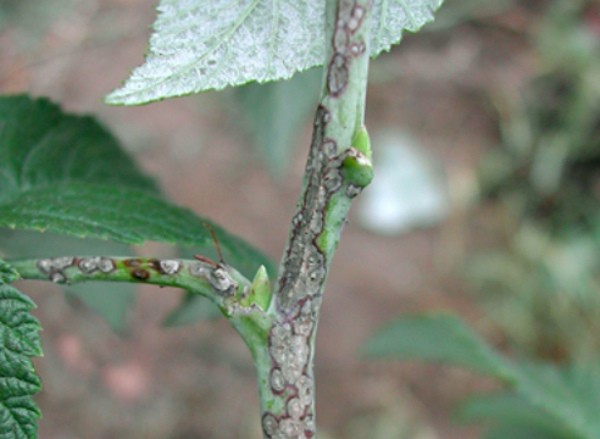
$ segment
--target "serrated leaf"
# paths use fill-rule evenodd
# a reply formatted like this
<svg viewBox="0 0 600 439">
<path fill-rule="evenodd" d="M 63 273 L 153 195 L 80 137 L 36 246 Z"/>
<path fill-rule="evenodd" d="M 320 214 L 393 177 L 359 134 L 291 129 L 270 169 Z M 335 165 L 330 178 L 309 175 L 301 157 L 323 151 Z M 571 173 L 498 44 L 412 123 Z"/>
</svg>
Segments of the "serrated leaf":
<svg viewBox="0 0 600 439">
<path fill-rule="evenodd" d="M 511 378 L 510 367 L 501 356 L 497 354 L 474 332 L 457 318 L 447 314 L 427 314 L 400 317 L 375 333 L 366 343 L 363 348 L 364 354 L 370 357 L 385 358 L 418 359 L 422 360 L 437 361 L 452 365 L 459 366 L 504 380 Z"/>
<path fill-rule="evenodd" d="M 36 305 L 26 296 L 10 285 L 0 284 L 0 437 L 4 439 L 32 439 L 36 437 L 37 429 L 37 421 L 41 414 L 32 397 L 41 389 L 41 383 L 33 367 L 31 356 L 42 356 L 42 350 L 39 336 L 40 326 L 36 318 L 29 313 Z"/>
<path fill-rule="evenodd" d="M 214 230 L 223 249 L 227 250 L 232 266 L 238 261 L 251 260 L 257 267 L 264 263 L 269 264 L 265 257 L 239 239 L 231 235 L 218 226 L 197 216 L 189 210 L 175 206 L 161 198 L 145 191 L 123 187 L 80 183 L 51 185 L 21 192 L 14 201 L 0 205 L 0 226 L 41 231 L 48 230 L 80 237 L 90 237 L 114 240 L 130 244 L 140 244 L 146 241 L 157 241 L 184 245 L 209 247 L 214 244 L 207 223 Z"/>
<path fill-rule="evenodd" d="M 161 99 L 242 84 L 251 81 L 263 82 L 289 78 L 295 73 L 324 63 L 327 43 L 325 24 L 325 0 L 247 0 L 243 1 L 217 0 L 206 2 L 195 0 L 161 0 L 148 54 L 143 65 L 135 69 L 123 87 L 110 94 L 106 99 L 107 103 L 131 105 L 142 104 Z M 375 0 L 373 8 L 371 27 L 370 54 L 375 56 L 399 41 L 404 29 L 415 31 L 433 18 L 433 11 L 441 5 L 442 0 Z"/>
<path fill-rule="evenodd" d="M 15 281 L 19 278 L 19 274 L 14 268 L 4 261 L 0 259 L 0 284 L 9 284 Z"/>
<path fill-rule="evenodd" d="M 185 209 L 173 205 L 159 196 L 153 182 L 137 169 L 134 163 L 105 130 L 90 118 L 66 115 L 55 105 L 46 100 L 32 100 L 24 96 L 0 98 L 0 226 L 39 231 L 50 231 L 81 237 L 109 239 L 132 244 L 139 244 L 145 241 L 155 241 L 194 246 L 213 247 L 213 241 L 207 223 L 212 226 L 223 248 L 229 251 L 229 263 L 252 261 L 256 271 L 261 264 L 270 264 L 265 257 L 241 240 L 229 234 L 219 227 Z"/>
<path fill-rule="evenodd" d="M 6 203 L 27 190 L 56 184 L 81 182 L 125 185 L 152 192 L 158 193 L 155 183 L 138 169 L 134 162 L 108 131 L 92 118 L 69 115 L 62 112 L 58 106 L 46 99 L 33 100 L 26 96 L 0 97 L 0 203 Z"/>
</svg>

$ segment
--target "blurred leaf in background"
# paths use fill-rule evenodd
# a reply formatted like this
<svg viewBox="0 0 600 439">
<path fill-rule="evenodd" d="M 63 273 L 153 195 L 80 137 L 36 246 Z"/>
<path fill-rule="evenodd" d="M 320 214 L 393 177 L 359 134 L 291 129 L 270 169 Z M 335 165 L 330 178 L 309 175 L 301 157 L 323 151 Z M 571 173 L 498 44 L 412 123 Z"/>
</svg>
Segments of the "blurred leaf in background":
<svg viewBox="0 0 600 439">
<path fill-rule="evenodd" d="M 600 260 L 600 98 L 600 6 L 597 2 L 556 0 L 551 4 L 534 34 L 539 60 L 539 71 L 516 102 L 496 101 L 500 117 L 501 144 L 487 155 L 480 170 L 481 198 L 491 207 L 495 219 L 502 218 L 501 232 L 492 231 L 503 244 L 482 253 L 468 262 L 468 275 L 481 292 L 490 312 L 517 347 L 527 352 L 557 361 L 597 358 L 600 350 Z"/>
<path fill-rule="evenodd" d="M 194 293 L 186 292 L 183 297 L 179 305 L 167 315 L 163 322 L 164 326 L 169 327 L 174 327 L 191 325 L 202 321 L 215 319 L 223 314 L 214 304 L 204 297 Z"/>
<path fill-rule="evenodd" d="M 573 365 L 558 367 L 552 364 L 522 360 L 511 361 L 497 352 L 472 330 L 459 319 L 450 315 L 431 313 L 432 314 L 403 316 L 376 332 L 364 345 L 363 353 L 370 357 L 394 359 L 433 361 L 468 369 L 498 380 L 508 389 L 490 393 L 468 400 L 462 407 L 459 414 L 464 421 L 485 420 L 493 426 L 486 438 L 511 438 L 515 437 L 547 439 L 597 439 L 600 435 L 600 418 L 597 413 L 600 402 L 600 369 L 596 363 L 587 366 Z M 499 432 L 510 435 L 500 437 Z"/>
<path fill-rule="evenodd" d="M 258 150 L 271 174 L 277 177 L 282 177 L 290 163 L 294 149 L 298 146 L 301 129 L 309 124 L 310 116 L 314 112 L 322 79 L 322 67 L 298 73 L 288 80 L 261 84 L 253 82 L 235 90 L 238 106 L 248 130 L 252 136 L 252 142 Z"/>
</svg>

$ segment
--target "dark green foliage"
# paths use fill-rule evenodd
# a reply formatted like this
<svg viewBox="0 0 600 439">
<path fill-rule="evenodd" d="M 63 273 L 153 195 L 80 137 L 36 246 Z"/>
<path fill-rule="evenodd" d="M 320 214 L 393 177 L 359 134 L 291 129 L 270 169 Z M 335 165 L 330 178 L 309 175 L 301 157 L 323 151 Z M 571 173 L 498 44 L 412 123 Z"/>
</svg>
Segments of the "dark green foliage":
<svg viewBox="0 0 600 439">
<path fill-rule="evenodd" d="M 100 124 L 90 117 L 83 117 L 64 114 L 59 107 L 46 99 L 32 99 L 26 96 L 10 96 L 0 98 L 0 189 L 0 204 L 7 204 L 19 199 L 23 194 L 33 190 L 82 183 L 112 185 L 122 185 L 154 193 L 158 192 L 155 183 L 141 172 L 117 142 Z"/>
<path fill-rule="evenodd" d="M 0 259 L 0 284 L 9 284 L 15 281 L 19 278 L 19 273 L 15 270 L 8 264 Z"/>
<path fill-rule="evenodd" d="M 90 118 L 65 115 L 53 104 L 46 100 L 32 100 L 24 96 L 0 98 L 0 226 L 40 231 L 50 231 L 81 237 L 109 239 L 132 244 L 154 241 L 203 247 L 213 247 L 213 241 L 206 220 L 185 209 L 173 205 L 160 196 L 154 183 L 139 170 L 128 156 L 105 130 Z M 242 241 L 211 223 L 223 248 L 228 252 L 231 262 L 250 262 L 258 268 L 261 264 L 269 264 L 265 257 Z"/>
<path fill-rule="evenodd" d="M 4 439 L 30 439 L 36 437 L 37 429 L 37 422 L 41 413 L 31 397 L 41 389 L 41 383 L 33 368 L 31 357 L 43 355 L 39 336 L 40 326 L 36 318 L 29 313 L 36 305 L 26 296 L 13 287 L 0 281 L 0 437 Z"/>
</svg>

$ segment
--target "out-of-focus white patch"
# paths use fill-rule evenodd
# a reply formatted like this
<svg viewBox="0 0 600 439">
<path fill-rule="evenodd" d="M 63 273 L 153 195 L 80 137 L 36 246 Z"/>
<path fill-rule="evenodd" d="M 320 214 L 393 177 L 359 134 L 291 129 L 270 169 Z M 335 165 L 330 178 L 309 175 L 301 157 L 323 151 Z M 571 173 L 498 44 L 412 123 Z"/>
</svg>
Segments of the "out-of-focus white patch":
<svg viewBox="0 0 600 439">
<path fill-rule="evenodd" d="M 429 227 L 440 223 L 447 215 L 449 204 L 444 174 L 439 163 L 423 152 L 416 140 L 403 133 L 389 132 L 373 138 L 373 146 L 375 177 L 371 185 L 367 187 L 358 200 L 357 219 L 361 226 L 375 233 L 386 234 L 400 234 L 416 228 Z"/>
</svg>

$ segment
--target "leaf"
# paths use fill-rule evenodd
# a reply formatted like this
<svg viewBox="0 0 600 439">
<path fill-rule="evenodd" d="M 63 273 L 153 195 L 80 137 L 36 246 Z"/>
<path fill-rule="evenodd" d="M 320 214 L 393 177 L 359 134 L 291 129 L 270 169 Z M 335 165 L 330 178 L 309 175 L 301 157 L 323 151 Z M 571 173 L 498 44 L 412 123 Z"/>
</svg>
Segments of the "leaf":
<svg viewBox="0 0 600 439">
<path fill-rule="evenodd" d="M 370 357 L 385 358 L 417 359 L 441 362 L 452 365 L 459 366 L 503 380 L 507 380 L 512 378 L 511 368 L 506 361 L 487 346 L 486 342 L 454 316 L 445 314 L 423 314 L 425 315 L 404 316 L 381 329 L 370 338 L 363 347 L 364 354 Z"/>
<path fill-rule="evenodd" d="M 110 94 L 106 99 L 107 103 L 130 105 L 142 104 L 161 99 L 242 84 L 251 81 L 263 82 L 289 78 L 295 73 L 324 63 L 327 42 L 325 24 L 325 0 L 247 0 L 243 1 L 217 0 L 206 2 L 195 0 L 161 0 L 145 63 L 134 70 L 124 86 Z M 375 56 L 400 40 L 403 30 L 416 31 L 427 22 L 433 19 L 432 11 L 441 6 L 442 0 L 379 0 L 374 3 L 371 25 L 371 56 Z"/>
<path fill-rule="evenodd" d="M 501 425 L 493 428 L 485 434 L 484 439 L 564 439 L 573 439 L 573 436 L 562 436 L 554 432 L 552 432 L 542 429 L 530 426 L 522 425 Z"/>
<path fill-rule="evenodd" d="M 291 80 L 264 84 L 252 83 L 240 88 L 236 95 L 254 138 L 254 143 L 261 151 L 269 170 L 279 177 L 288 166 L 292 151 L 297 144 L 298 132 L 303 123 L 307 122 L 317 100 L 322 77 L 322 69 L 312 69 L 294 76 Z"/>
<path fill-rule="evenodd" d="M 116 140 L 97 122 L 91 118 L 64 114 L 58 106 L 45 99 L 33 100 L 26 96 L 0 97 L 0 205 L 9 202 L 27 190 L 57 184 L 81 182 L 126 185 L 130 187 L 158 193 L 155 183 L 138 169 L 134 162 L 122 149 Z"/>
<path fill-rule="evenodd" d="M 139 244 L 145 241 L 157 241 L 194 246 L 213 247 L 213 241 L 207 223 L 214 229 L 222 247 L 229 252 L 231 263 L 252 261 L 256 271 L 261 264 L 270 264 L 266 258 L 243 241 L 231 235 L 219 227 L 185 209 L 173 205 L 159 196 L 153 182 L 142 174 L 109 134 L 92 119 L 63 115 L 57 106 L 45 100 L 32 100 L 23 96 L 0 98 L 0 226 L 39 231 L 49 231 L 81 237 L 90 237 L 114 240 L 130 244 Z"/>
<path fill-rule="evenodd" d="M 163 324 L 168 327 L 175 327 L 189 325 L 201 321 L 214 319 L 222 315 L 221 311 L 211 302 L 204 297 L 193 293 L 187 292 L 184 296 L 181 303 L 165 318 Z"/>
<path fill-rule="evenodd" d="M 38 233 L 20 230 L 16 231 L 5 229 L 0 229 L 0 249 L 5 256 L 12 258 L 50 258 L 59 255 L 76 255 L 81 256 L 110 255 L 131 256 L 135 254 L 129 246 L 119 243 L 94 239 L 79 239 L 67 236 L 50 233 Z M 65 292 L 72 298 L 82 302 L 93 311 L 97 313 L 117 332 L 124 332 L 127 328 L 127 315 L 135 301 L 136 296 L 134 285 L 123 283 L 103 283 L 87 282 L 82 284 L 70 285 L 64 288 Z"/>
<path fill-rule="evenodd" d="M 192 246 L 210 247 L 214 244 L 207 223 L 214 229 L 221 246 L 233 259 L 232 266 L 237 261 L 251 260 L 257 268 L 264 263 L 270 264 L 261 254 L 239 239 L 231 235 L 218 226 L 197 216 L 189 210 L 175 206 L 164 200 L 145 191 L 123 187 L 79 183 L 73 184 L 66 183 L 57 185 L 50 185 L 21 192 L 18 198 L 10 203 L 0 204 L 0 226 L 41 231 L 48 230 L 80 237 L 91 237 L 114 240 L 130 244 L 140 244 L 146 241 L 155 241 Z"/>
<path fill-rule="evenodd" d="M 37 429 L 37 422 L 41 414 L 32 397 L 41 389 L 41 382 L 34 370 L 30 357 L 43 355 L 39 336 L 40 326 L 36 318 L 29 313 L 36 305 L 26 296 L 10 285 L 0 284 L 0 437 L 4 439 L 20 439 L 25 438 L 32 439 L 36 437 Z"/>
<path fill-rule="evenodd" d="M 20 277 L 18 272 L 14 268 L 4 261 L 0 259 L 0 284 L 9 284 L 15 281 Z"/>
<path fill-rule="evenodd" d="M 85 282 L 87 283 L 66 287 L 64 292 L 71 298 L 80 301 L 93 311 L 102 317 L 115 332 L 122 333 L 128 329 L 127 319 L 137 297 L 134 286 L 130 284 L 109 284 L 101 282 Z"/>
<path fill-rule="evenodd" d="M 461 421 L 470 422 L 486 420 L 501 426 L 514 426 L 516 431 L 538 431 L 541 435 L 531 437 L 553 437 L 568 439 L 572 436 L 571 432 L 565 429 L 557 419 L 549 415 L 549 413 L 539 407 L 534 405 L 523 397 L 514 393 L 503 392 L 471 397 L 459 407 L 458 416 Z M 505 437 L 516 437 L 510 435 Z M 541 436 L 542 432 L 546 435 Z"/>
<path fill-rule="evenodd" d="M 486 345 L 484 341 L 473 332 L 456 317 L 442 314 L 429 314 L 403 317 L 379 331 L 365 345 L 365 352 L 368 356 L 439 361 L 449 364 L 463 367 L 495 377 L 512 386 L 517 394 L 538 413 L 545 413 L 549 418 L 547 425 L 556 424 L 556 431 L 570 438 L 585 439 L 595 439 L 600 437 L 600 418 L 597 411 L 600 406 L 600 368 L 596 367 L 585 368 L 578 366 L 560 369 L 549 364 L 521 363 L 516 366 L 510 364 Z M 509 415 L 505 408 L 505 416 Z M 534 428 L 540 428 L 539 424 Z"/>
<path fill-rule="evenodd" d="M 596 367 L 592 368 L 584 368 L 577 366 L 561 369 L 548 364 L 520 364 L 517 370 L 515 386 L 517 392 L 536 406 L 546 411 L 578 438 L 594 439 L 600 437 L 600 418 L 597 413 L 600 406 L 600 369 Z"/>
</svg>

